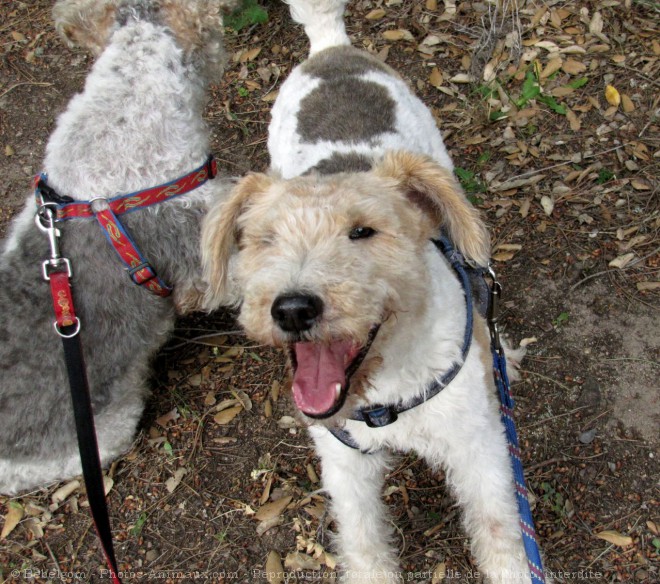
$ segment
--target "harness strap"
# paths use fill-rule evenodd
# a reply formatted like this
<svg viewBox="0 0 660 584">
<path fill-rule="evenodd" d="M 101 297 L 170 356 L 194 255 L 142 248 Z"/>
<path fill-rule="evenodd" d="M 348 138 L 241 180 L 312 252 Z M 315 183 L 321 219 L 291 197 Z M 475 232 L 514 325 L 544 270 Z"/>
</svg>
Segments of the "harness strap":
<svg viewBox="0 0 660 584">
<path fill-rule="evenodd" d="M 166 201 L 194 190 L 217 175 L 217 160 L 210 154 L 206 161 L 200 166 L 189 173 L 172 181 L 157 186 L 107 199 L 107 203 L 114 214 L 119 215 L 148 207 L 152 205 Z M 78 218 L 93 218 L 95 214 L 92 208 L 91 201 L 76 201 L 68 197 L 58 196 L 60 200 L 48 199 L 58 203 L 56 220 L 60 221 Z M 45 182 L 46 176 L 39 177 Z M 52 188 L 48 187 L 51 193 L 54 192 Z M 42 192 L 47 197 L 49 192 Z"/>
<path fill-rule="evenodd" d="M 163 297 L 170 296 L 172 289 L 157 274 L 155 269 L 143 256 L 118 217 L 123 214 L 142 209 L 187 193 L 197 188 L 217 175 L 217 163 L 213 155 L 209 155 L 206 161 L 200 166 L 182 177 L 155 187 L 107 199 L 97 197 L 88 201 L 76 201 L 70 197 L 61 195 L 48 185 L 46 175 L 35 176 L 35 194 L 39 205 L 46 203 L 54 209 L 56 222 L 72 219 L 96 218 L 106 237 L 127 269 L 129 276 L 134 283 L 144 287 L 156 295 Z M 103 200 L 108 204 L 104 209 L 96 211 L 93 202 Z"/>
<path fill-rule="evenodd" d="M 135 284 L 143 286 L 156 295 L 167 298 L 172 292 L 172 288 L 167 285 L 160 279 L 151 265 L 141 254 L 134 242 L 113 211 L 109 208 L 96 213 L 96 218 L 105 236 L 127 268 L 129 276 Z"/>
<path fill-rule="evenodd" d="M 467 357 L 472 342 L 473 322 L 472 278 L 467 273 L 465 259 L 446 236 L 442 235 L 432 243 L 441 251 L 456 273 L 462 285 L 466 300 L 466 320 L 463 343 L 461 350 L 461 358 L 453 364 L 451 368 L 439 378 L 431 381 L 420 395 L 405 404 L 386 405 L 377 404 L 356 410 L 348 419 L 364 422 L 371 428 L 383 427 L 393 423 L 398 419 L 398 415 L 420 405 L 438 394 L 456 377 Z M 346 445 L 359 450 L 359 446 L 347 430 L 340 428 L 331 428 L 330 432 L 338 439 Z M 481 270 L 471 270 L 480 274 Z"/>
</svg>

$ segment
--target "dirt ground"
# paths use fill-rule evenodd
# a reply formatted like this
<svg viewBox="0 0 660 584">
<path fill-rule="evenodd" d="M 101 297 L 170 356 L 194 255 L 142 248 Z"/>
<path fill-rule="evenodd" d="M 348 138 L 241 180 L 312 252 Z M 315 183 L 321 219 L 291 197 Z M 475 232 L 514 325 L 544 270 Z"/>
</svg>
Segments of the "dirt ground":
<svg viewBox="0 0 660 584">
<path fill-rule="evenodd" d="M 405 76 L 436 115 L 467 192 L 484 213 L 492 230 L 496 263 L 505 291 L 505 328 L 511 339 L 529 344 L 521 381 L 514 388 L 524 462 L 546 566 L 558 582 L 660 582 L 659 438 L 659 332 L 660 208 L 658 197 L 660 46 L 657 3 L 624 1 L 520 3 L 521 54 L 505 38 L 478 41 L 487 5 L 480 2 L 353 1 L 346 20 L 355 43 L 377 54 Z M 153 391 L 133 450 L 109 469 L 114 482 L 108 496 L 117 554 L 126 581 L 195 582 L 265 582 L 267 570 L 283 565 L 288 582 L 330 582 L 335 578 L 329 537 L 333 529 L 319 485 L 320 467 L 288 400 L 286 372 L 281 354 L 247 341 L 229 313 L 184 319 L 154 365 Z M 0 235 L 23 202 L 58 113 L 81 87 L 91 62 L 85 54 L 64 48 L 50 23 L 51 1 L 32 0 L 0 3 Z M 212 87 L 207 113 L 215 151 L 225 172 L 234 175 L 267 168 L 266 134 L 273 94 L 294 65 L 304 59 L 307 41 L 278 2 L 267 2 L 268 22 L 227 34 L 231 59 L 225 77 Z M 0 497 L 0 512 L 7 524 L 17 511 L 23 519 L 0 542 L 0 582 L 102 582 L 104 568 L 83 489 L 74 484 L 64 496 L 59 485 L 10 500 Z M 385 495 L 397 527 L 402 564 L 410 582 L 479 582 L 454 501 L 448 496 L 442 476 L 434 475 L 413 456 L 404 456 L 388 476 Z"/>
</svg>

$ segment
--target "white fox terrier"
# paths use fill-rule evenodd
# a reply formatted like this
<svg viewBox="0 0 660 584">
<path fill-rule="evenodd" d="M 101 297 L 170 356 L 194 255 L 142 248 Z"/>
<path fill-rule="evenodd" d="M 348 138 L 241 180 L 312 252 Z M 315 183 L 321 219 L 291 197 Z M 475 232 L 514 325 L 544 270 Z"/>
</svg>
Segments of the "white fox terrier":
<svg viewBox="0 0 660 584">
<path fill-rule="evenodd" d="M 273 109 L 268 143 L 272 164 L 270 174 L 252 174 L 241 180 L 227 201 L 210 211 L 203 226 L 202 250 L 209 286 L 207 308 L 216 306 L 228 293 L 237 294 L 241 324 L 253 339 L 287 349 L 293 372 L 293 400 L 304 416 L 322 462 L 324 488 L 329 492 L 338 528 L 337 543 L 343 578 L 349 582 L 392 583 L 402 579 L 391 523 L 380 495 L 392 451 L 415 451 L 437 470 L 443 469 L 461 507 L 477 564 L 491 583 L 528 583 L 530 577 L 523 545 L 507 444 L 498 412 L 488 327 L 482 315 L 469 315 L 463 284 L 452 264 L 456 256 L 450 244 L 440 253 L 435 241 L 443 229 L 463 257 L 479 266 L 488 265 L 489 239 L 486 228 L 452 176 L 452 164 L 430 112 L 392 69 L 364 51 L 351 47 L 342 19 L 345 2 L 337 0 L 289 0 L 293 18 L 304 26 L 312 45 L 309 59 L 294 70 L 282 86 Z"/>
<path fill-rule="evenodd" d="M 102 464 L 106 464 L 131 446 L 147 392 L 148 364 L 173 327 L 175 314 L 197 308 L 204 294 L 199 247 L 200 223 L 209 203 L 228 193 L 229 181 L 218 178 L 212 180 L 214 165 L 209 158 L 209 132 L 202 117 L 207 83 L 222 73 L 225 58 L 220 10 L 226 2 L 210 0 L 60 0 L 53 9 L 56 26 L 69 43 L 80 45 L 99 55 L 86 80 L 84 90 L 70 101 L 48 142 L 39 193 L 57 214 L 61 254 L 71 261 L 74 304 L 78 315 Z M 62 345 L 53 328 L 53 305 L 48 284 L 42 278 L 42 261 L 49 257 L 49 240 L 35 225 L 36 200 L 32 194 L 14 223 L 0 253 L 0 303 L 4 316 L 0 332 L 0 493 L 11 494 L 79 474 L 81 469 Z M 142 255 L 133 257 L 124 265 L 110 243 L 122 229 Z M 103 232 L 100 223 L 111 211 L 119 218 Z M 149 201 L 160 202 L 147 209 L 138 207 Z"/>
</svg>

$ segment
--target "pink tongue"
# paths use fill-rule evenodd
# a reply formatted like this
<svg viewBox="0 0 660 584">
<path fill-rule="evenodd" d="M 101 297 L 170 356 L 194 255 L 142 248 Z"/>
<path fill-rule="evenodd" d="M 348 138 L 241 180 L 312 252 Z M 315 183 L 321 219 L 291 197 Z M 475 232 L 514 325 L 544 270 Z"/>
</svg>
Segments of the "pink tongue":
<svg viewBox="0 0 660 584">
<path fill-rule="evenodd" d="M 350 341 L 338 341 L 328 345 L 324 345 L 312 343 L 296 343 L 294 347 L 297 365 L 293 381 L 293 394 L 296 405 L 302 412 L 312 415 L 322 415 L 330 411 L 339 399 L 340 393 L 336 387 L 344 388 L 346 382 L 346 376 L 345 369 L 355 356 L 358 351 Z"/>
</svg>

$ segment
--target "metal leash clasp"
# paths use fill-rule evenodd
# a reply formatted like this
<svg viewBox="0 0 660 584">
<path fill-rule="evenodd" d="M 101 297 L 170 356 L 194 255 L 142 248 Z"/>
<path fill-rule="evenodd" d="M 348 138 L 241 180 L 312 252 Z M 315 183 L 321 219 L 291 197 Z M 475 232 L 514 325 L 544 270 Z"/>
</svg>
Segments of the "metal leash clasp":
<svg viewBox="0 0 660 584">
<path fill-rule="evenodd" d="M 45 232 L 49 240 L 50 250 L 50 258 L 42 263 L 42 272 L 44 280 L 50 281 L 50 273 L 53 271 L 63 271 L 62 266 L 65 269 L 69 278 L 72 276 L 71 265 L 69 259 L 60 256 L 59 241 L 61 234 L 60 230 L 55 225 L 55 210 L 58 206 L 54 203 L 47 203 L 42 201 L 35 216 L 35 222 L 40 231 Z"/>
<path fill-rule="evenodd" d="M 71 264 L 69 259 L 60 256 L 59 241 L 61 234 L 60 230 L 55 226 L 55 216 L 57 205 L 53 203 L 44 202 L 43 197 L 35 217 L 35 222 L 39 230 L 47 234 L 50 247 L 50 258 L 42 262 L 42 273 L 44 280 L 50 282 L 53 298 L 56 302 L 56 314 L 58 305 L 62 311 L 70 312 L 73 319 L 70 323 L 66 322 L 61 327 L 57 319 L 53 324 L 55 331 L 61 338 L 68 339 L 75 337 L 80 331 L 80 319 L 73 314 L 73 304 L 70 294 L 68 281 L 72 276 Z M 66 287 L 62 288 L 61 283 L 55 284 L 55 280 L 51 280 L 51 275 L 57 273 L 66 274 Z M 56 289 L 59 293 L 56 299 Z"/>
<path fill-rule="evenodd" d="M 491 339 L 492 346 L 496 351 L 501 352 L 502 348 L 498 324 L 500 313 L 500 306 L 502 291 L 502 287 L 490 262 L 487 269 L 488 276 L 492 279 L 492 284 L 489 288 L 489 297 L 487 318 Z"/>
</svg>

